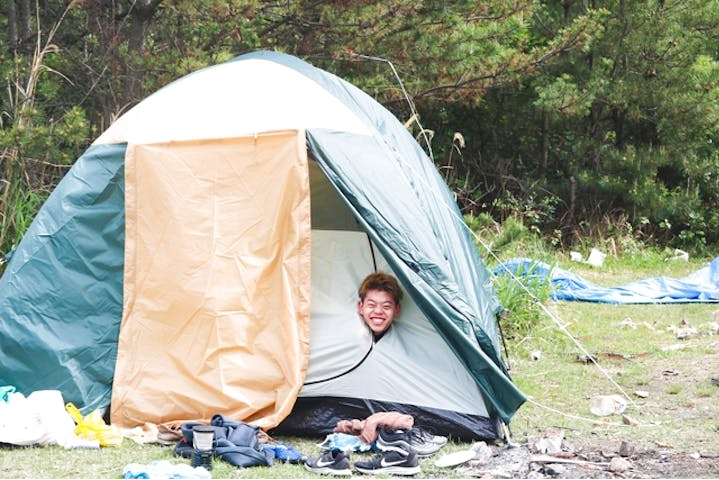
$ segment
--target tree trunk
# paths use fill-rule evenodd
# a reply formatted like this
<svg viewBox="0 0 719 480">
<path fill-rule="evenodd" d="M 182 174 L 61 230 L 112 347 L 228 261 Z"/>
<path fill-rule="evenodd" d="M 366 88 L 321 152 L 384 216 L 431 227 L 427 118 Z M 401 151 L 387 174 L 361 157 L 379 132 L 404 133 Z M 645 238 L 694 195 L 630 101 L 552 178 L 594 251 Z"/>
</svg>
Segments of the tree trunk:
<svg viewBox="0 0 719 480">
<path fill-rule="evenodd" d="M 139 58 L 143 57 L 147 30 L 151 20 L 161 0 L 139 0 L 131 2 L 129 13 L 130 26 L 128 33 L 128 50 Z M 123 98 L 126 105 L 136 104 L 142 97 L 143 72 L 138 67 L 142 62 L 128 62 L 126 66 L 126 76 L 127 80 L 123 94 Z"/>
<path fill-rule="evenodd" d="M 541 160 L 539 173 L 541 178 L 545 178 L 548 170 L 549 144 L 549 114 L 545 109 L 542 112 L 541 141 L 541 149 L 540 156 Z"/>
<path fill-rule="evenodd" d="M 625 112 L 621 109 L 615 107 L 612 111 L 613 127 L 615 134 L 615 146 L 619 151 L 624 151 L 626 146 L 625 143 L 624 131 L 625 117 Z"/>
<path fill-rule="evenodd" d="M 20 53 L 27 54 L 31 53 L 34 45 L 33 36 L 31 29 L 31 22 L 30 22 L 32 10 L 29 0 L 11 0 L 8 12 L 8 33 L 7 40 L 9 50 L 13 53 Z"/>
</svg>

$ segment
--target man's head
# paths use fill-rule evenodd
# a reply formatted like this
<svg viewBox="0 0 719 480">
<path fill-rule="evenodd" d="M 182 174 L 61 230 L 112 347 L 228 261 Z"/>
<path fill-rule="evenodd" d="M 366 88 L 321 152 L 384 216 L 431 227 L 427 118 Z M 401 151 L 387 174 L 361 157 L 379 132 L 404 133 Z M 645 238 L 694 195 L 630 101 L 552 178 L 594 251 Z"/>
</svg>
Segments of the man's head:
<svg viewBox="0 0 719 480">
<path fill-rule="evenodd" d="M 401 301 L 403 294 L 398 282 L 393 276 L 384 272 L 378 271 L 367 276 L 361 284 L 358 290 L 359 297 L 358 312 L 373 333 L 378 335 L 386 331 L 390 326 L 393 320 L 401 313 Z"/>
</svg>

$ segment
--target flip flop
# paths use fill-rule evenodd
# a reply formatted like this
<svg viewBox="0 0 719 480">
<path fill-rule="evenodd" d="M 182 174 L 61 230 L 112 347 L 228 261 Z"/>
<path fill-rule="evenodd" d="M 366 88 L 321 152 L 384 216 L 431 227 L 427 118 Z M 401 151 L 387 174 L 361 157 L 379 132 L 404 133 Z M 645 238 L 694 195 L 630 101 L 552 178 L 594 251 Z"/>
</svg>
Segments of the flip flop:
<svg viewBox="0 0 719 480">
<path fill-rule="evenodd" d="M 467 462 L 475 457 L 476 453 L 472 450 L 463 450 L 444 455 L 435 461 L 434 464 L 437 467 L 441 468 L 454 467 L 462 464 Z"/>
</svg>

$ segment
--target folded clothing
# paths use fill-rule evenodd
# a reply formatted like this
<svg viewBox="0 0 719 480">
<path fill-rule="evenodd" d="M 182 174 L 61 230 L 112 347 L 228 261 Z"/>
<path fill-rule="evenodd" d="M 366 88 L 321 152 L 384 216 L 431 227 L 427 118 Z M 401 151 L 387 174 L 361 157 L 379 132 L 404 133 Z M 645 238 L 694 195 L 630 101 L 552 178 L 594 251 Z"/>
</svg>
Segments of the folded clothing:
<svg viewBox="0 0 719 480">
<path fill-rule="evenodd" d="M 339 421 L 333 431 L 335 433 L 346 433 L 358 436 L 361 441 L 366 444 L 371 444 L 377 439 L 379 430 L 382 427 L 392 430 L 411 430 L 414 425 L 414 416 L 393 411 L 389 412 L 378 412 L 371 415 L 364 420 L 360 420 L 356 419 Z"/>
</svg>

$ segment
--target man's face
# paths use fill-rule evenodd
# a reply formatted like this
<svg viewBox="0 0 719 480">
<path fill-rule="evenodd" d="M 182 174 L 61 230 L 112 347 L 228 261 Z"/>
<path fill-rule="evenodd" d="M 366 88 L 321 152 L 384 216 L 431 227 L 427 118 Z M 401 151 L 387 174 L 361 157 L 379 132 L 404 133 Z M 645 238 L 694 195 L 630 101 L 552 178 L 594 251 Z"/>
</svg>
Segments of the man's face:
<svg viewBox="0 0 719 480">
<path fill-rule="evenodd" d="M 382 333 L 388 329 L 394 319 L 399 315 L 401 306 L 396 304 L 392 296 L 388 292 L 377 290 L 369 290 L 366 294 L 364 301 L 358 301 L 358 310 L 360 315 L 373 333 L 376 335 Z"/>
</svg>

